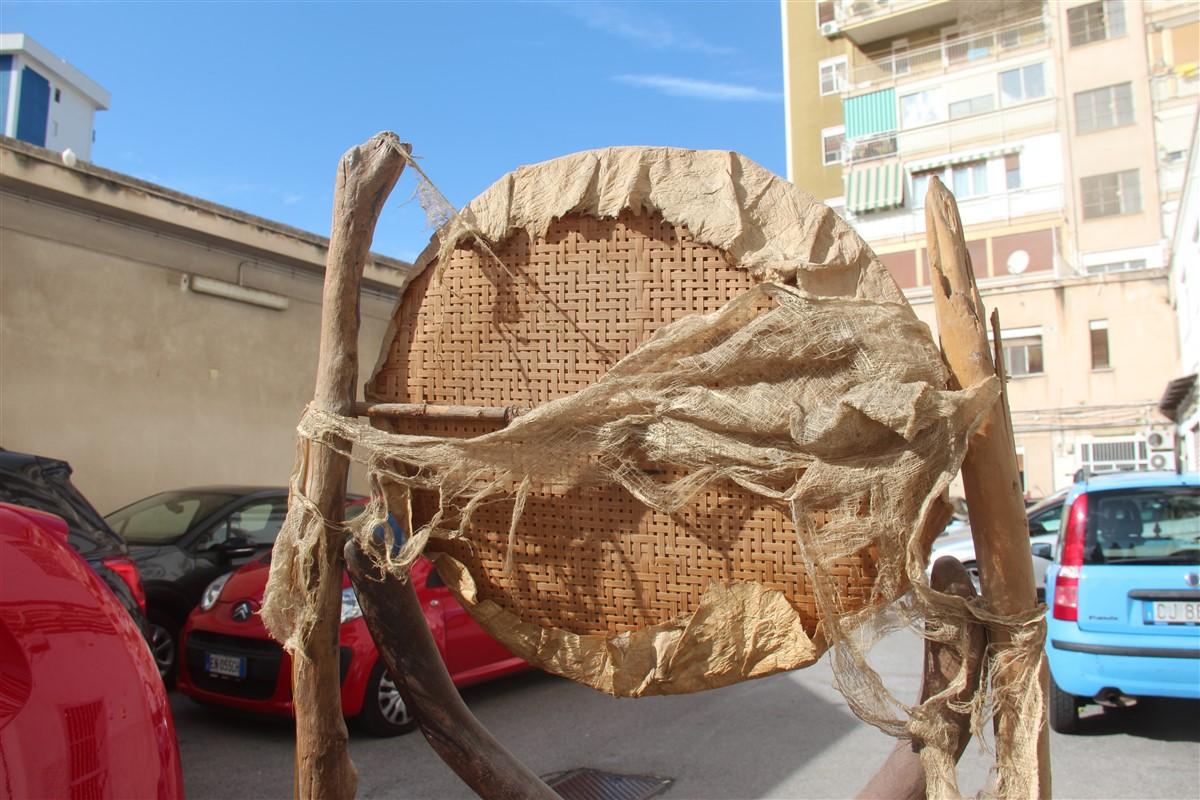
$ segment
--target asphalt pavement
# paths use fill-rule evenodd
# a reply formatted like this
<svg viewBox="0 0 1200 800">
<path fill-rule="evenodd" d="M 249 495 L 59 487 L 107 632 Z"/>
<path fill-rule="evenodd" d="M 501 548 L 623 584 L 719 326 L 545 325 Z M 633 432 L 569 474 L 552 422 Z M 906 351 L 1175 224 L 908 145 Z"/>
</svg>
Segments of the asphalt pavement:
<svg viewBox="0 0 1200 800">
<path fill-rule="evenodd" d="M 827 657 L 811 668 L 695 695 L 618 700 L 544 673 L 531 673 L 464 690 L 463 698 L 495 736 L 537 773 L 544 775 L 579 767 L 671 778 L 675 782 L 661 797 L 667 800 L 702 798 L 851 798 L 888 754 L 893 740 L 855 718 L 834 686 Z M 1194 798 L 1200 796 L 1200 701 L 1149 701 L 1114 715 L 1090 706 L 1080 735 L 1052 735 L 1053 790 L 1057 798 Z M 287 721 L 227 713 L 197 705 L 177 692 L 172 696 L 188 798 L 288 798 L 292 793 L 293 729 Z M 419 733 L 388 739 L 373 739 L 351 727 L 351 755 L 359 771 L 359 798 L 471 798 L 475 796 L 440 761 Z M 875 647 L 871 659 L 897 696 L 912 699 L 918 689 L 922 647 L 914 635 L 899 632 Z M 992 754 L 972 742 L 960 764 L 960 789 L 971 794 L 986 786 Z"/>
</svg>

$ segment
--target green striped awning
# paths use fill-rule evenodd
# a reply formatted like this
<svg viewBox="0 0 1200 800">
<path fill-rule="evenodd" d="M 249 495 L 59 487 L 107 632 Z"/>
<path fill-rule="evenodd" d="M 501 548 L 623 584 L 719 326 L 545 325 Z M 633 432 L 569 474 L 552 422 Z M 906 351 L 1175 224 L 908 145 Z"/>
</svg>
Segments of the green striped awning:
<svg viewBox="0 0 1200 800">
<path fill-rule="evenodd" d="M 848 141 L 898 130 L 897 121 L 895 90 L 891 88 L 849 98 L 844 103 L 845 136 Z"/>
<path fill-rule="evenodd" d="M 846 211 L 856 214 L 893 208 L 903 204 L 903 172 L 899 163 L 885 164 L 856 168 L 846 176 Z"/>
</svg>

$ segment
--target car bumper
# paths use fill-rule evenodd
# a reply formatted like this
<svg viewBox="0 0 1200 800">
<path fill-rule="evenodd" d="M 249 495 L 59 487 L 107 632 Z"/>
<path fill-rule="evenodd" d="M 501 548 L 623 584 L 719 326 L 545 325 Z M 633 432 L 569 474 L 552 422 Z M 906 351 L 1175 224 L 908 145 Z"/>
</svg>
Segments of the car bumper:
<svg viewBox="0 0 1200 800">
<path fill-rule="evenodd" d="M 1081 631 L 1075 623 L 1050 620 L 1047 638 L 1047 651 L 1051 672 L 1057 685 L 1068 694 L 1084 697 L 1094 697 L 1103 690 L 1116 689 L 1127 696 L 1166 697 L 1200 699 L 1200 629 L 1195 636 L 1123 635 L 1105 635 Z"/>
<path fill-rule="evenodd" d="M 289 716 L 293 714 L 292 685 L 292 661 L 290 655 L 266 633 L 257 617 L 252 622 L 231 624 L 205 618 L 203 613 L 192 614 L 181 636 L 177 688 L 185 694 L 203 702 L 259 713 Z M 361 618 L 341 626 L 339 656 L 342 708 L 344 716 L 355 717 L 361 712 L 367 681 L 378 657 L 373 643 Z M 208 673 L 205 667 L 207 653 L 241 657 L 246 660 L 246 676 L 242 679 L 220 677 Z"/>
</svg>

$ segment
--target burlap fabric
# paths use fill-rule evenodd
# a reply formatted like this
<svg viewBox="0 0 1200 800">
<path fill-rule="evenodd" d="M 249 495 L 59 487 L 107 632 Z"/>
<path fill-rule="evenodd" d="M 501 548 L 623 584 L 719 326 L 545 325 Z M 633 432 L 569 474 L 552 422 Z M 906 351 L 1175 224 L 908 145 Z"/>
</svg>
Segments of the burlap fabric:
<svg viewBox="0 0 1200 800">
<path fill-rule="evenodd" d="M 963 460 L 966 438 L 998 394 L 998 380 L 950 392 L 938 348 L 879 262 L 848 226 L 812 198 L 735 153 L 615 147 L 558 159 L 508 174 L 445 224 L 415 267 L 436 269 L 457 246 L 472 245 L 489 252 L 519 230 L 536 239 L 554 220 L 574 213 L 610 219 L 627 210 L 660 214 L 764 280 L 714 312 L 670 322 L 581 391 L 538 406 L 501 430 L 470 438 L 400 435 L 309 409 L 298 427 L 301 437 L 329 445 L 352 440 L 373 484 L 372 505 L 350 530 L 383 567 L 402 577 L 430 540 L 470 537 L 473 515 L 490 501 L 513 499 L 508 533 L 513 554 L 519 549 L 520 519 L 529 491 L 616 485 L 650 508 L 670 515 L 707 487 L 725 480 L 786 510 L 821 613 L 819 626 L 806 630 L 796 610 L 781 593 L 752 582 L 712 582 L 692 613 L 632 632 L 583 634 L 536 624 L 490 600 L 479 601 L 470 572 L 444 555 L 438 561 L 443 575 L 481 625 L 529 662 L 613 694 L 628 696 L 696 691 L 807 665 L 833 646 L 839 684 L 856 714 L 893 735 L 911 737 L 924 744 L 932 797 L 957 795 L 945 711 L 964 680 L 917 708 L 891 696 L 863 657 L 874 638 L 901 623 L 943 641 L 960 642 L 970 618 L 1015 631 L 1023 656 L 1036 668 L 1041 639 L 1037 619 L 998 619 L 976 604 L 934 593 L 924 578 L 931 533 L 944 519 L 943 492 Z M 272 634 L 290 646 L 312 618 L 304 588 L 314 542 L 325 526 L 294 480 L 292 506 L 275 548 L 263 616 Z M 878 575 L 868 602 L 849 603 L 825 577 L 836 560 L 868 547 L 876 554 Z M 437 510 L 413 526 L 412 493 L 434 492 Z M 377 536 L 389 511 L 411 535 L 402 543 Z M 1019 781 L 1020 764 L 1003 764 L 1009 789 L 1026 796 L 1034 790 Z M 1040 705 L 1034 691 L 996 701 Z M 982 725 L 982 695 L 971 710 Z"/>
</svg>

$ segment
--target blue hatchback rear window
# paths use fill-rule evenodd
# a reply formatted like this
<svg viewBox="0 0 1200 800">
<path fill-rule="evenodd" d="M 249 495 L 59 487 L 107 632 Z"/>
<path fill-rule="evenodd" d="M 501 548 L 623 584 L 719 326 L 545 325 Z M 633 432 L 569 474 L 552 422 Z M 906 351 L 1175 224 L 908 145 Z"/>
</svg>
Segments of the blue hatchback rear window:
<svg viewBox="0 0 1200 800">
<path fill-rule="evenodd" d="M 1193 487 L 1161 487 L 1088 492 L 1088 518 L 1084 554 L 1084 564 L 1200 564 L 1200 489 Z"/>
</svg>

